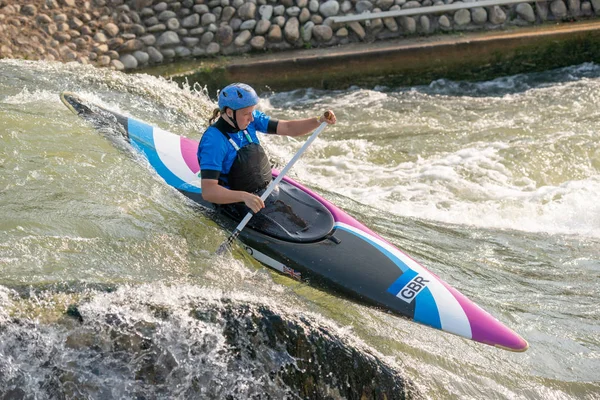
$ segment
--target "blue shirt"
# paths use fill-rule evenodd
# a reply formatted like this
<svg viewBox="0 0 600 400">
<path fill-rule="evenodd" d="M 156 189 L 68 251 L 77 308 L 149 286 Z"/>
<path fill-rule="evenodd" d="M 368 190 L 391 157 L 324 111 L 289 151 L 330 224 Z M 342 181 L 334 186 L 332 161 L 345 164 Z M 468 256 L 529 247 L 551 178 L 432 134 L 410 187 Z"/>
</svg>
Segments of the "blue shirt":
<svg viewBox="0 0 600 400">
<path fill-rule="evenodd" d="M 217 171 L 219 172 L 214 179 L 218 179 L 219 175 L 224 175 L 228 174 L 237 156 L 237 152 L 228 139 L 221 131 L 214 126 L 210 126 L 204 133 L 199 144 L 197 155 L 202 173 L 203 179 L 206 171 Z M 260 143 L 257 136 L 256 132 L 271 133 L 275 133 L 270 130 L 269 122 L 272 118 L 261 112 L 257 110 L 253 111 L 254 120 L 249 124 L 246 130 L 254 143 Z M 228 133 L 232 140 L 241 148 L 250 143 L 242 130 L 234 133 Z"/>
</svg>

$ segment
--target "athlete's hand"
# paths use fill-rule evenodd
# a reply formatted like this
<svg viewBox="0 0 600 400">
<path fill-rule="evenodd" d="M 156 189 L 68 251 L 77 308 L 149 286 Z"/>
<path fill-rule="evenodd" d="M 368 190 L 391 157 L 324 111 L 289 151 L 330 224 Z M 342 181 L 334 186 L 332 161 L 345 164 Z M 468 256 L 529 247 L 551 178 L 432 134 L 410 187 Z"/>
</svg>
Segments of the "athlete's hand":
<svg viewBox="0 0 600 400">
<path fill-rule="evenodd" d="M 332 110 L 328 110 L 324 112 L 323 115 L 318 118 L 318 122 L 320 123 L 325 122 L 329 124 L 335 124 L 337 120 L 336 121 L 336 117 L 333 111 Z"/>
<path fill-rule="evenodd" d="M 263 201 L 260 197 L 248 192 L 244 192 L 244 195 L 243 200 L 246 206 L 251 209 L 254 213 L 258 213 L 261 209 L 265 207 L 265 205 Z"/>
</svg>

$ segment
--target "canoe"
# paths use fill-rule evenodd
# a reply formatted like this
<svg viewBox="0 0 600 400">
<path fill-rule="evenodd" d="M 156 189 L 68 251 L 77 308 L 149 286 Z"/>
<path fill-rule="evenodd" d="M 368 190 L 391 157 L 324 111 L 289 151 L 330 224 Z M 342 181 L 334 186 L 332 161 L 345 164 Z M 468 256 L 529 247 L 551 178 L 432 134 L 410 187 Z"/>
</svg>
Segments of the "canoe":
<svg viewBox="0 0 600 400">
<path fill-rule="evenodd" d="M 266 208 L 251 219 L 247 227 L 242 230 L 238 238 L 243 248 L 254 258 L 268 267 L 344 298 L 407 318 L 415 322 L 479 342 L 507 350 L 520 352 L 528 349 L 528 342 L 395 246 L 333 204 L 303 185 L 286 176 L 266 202 Z M 110 139 L 121 141 L 144 156 L 157 173 L 168 184 L 193 201 L 216 212 L 210 213 L 220 225 L 229 230 L 243 217 L 238 207 L 216 207 L 202 198 L 197 153 L 198 142 L 91 103 L 70 92 L 62 92 L 60 98 L 69 109 L 92 125 Z M 274 178 L 279 171 L 273 170 Z"/>
</svg>

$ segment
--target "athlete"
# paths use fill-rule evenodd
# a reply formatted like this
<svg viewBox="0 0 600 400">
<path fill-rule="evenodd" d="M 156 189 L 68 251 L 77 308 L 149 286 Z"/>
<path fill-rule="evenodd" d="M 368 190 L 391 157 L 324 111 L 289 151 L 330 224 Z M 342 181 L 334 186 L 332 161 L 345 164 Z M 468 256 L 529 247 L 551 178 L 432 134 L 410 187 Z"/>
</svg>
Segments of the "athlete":
<svg viewBox="0 0 600 400">
<path fill-rule="evenodd" d="M 267 156 L 259 141 L 256 132 L 289 136 L 301 136 L 314 130 L 323 122 L 330 124 L 336 124 L 336 117 L 330 110 L 317 117 L 295 120 L 276 120 L 255 109 L 259 99 L 253 88 L 243 83 L 236 83 L 227 86 L 219 92 L 218 107 L 209 121 L 210 125 L 204 133 L 200 142 L 197 155 L 200 163 L 201 175 L 202 197 L 207 201 L 217 204 L 243 203 L 256 214 L 266 206 L 258 194 L 272 181 L 271 166 Z"/>
</svg>

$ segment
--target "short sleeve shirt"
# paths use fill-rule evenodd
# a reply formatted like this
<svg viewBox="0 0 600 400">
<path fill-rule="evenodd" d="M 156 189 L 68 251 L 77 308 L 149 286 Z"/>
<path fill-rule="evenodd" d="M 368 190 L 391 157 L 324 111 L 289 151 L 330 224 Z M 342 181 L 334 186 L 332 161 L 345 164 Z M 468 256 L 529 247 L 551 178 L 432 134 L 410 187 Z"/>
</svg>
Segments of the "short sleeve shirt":
<svg viewBox="0 0 600 400">
<path fill-rule="evenodd" d="M 228 174 L 236 158 L 237 152 L 226 136 L 213 124 L 204 132 L 199 145 L 197 155 L 201 170 L 202 178 L 214 179 L 218 179 L 220 175 L 224 175 Z M 253 113 L 254 120 L 247 126 L 246 131 L 254 143 L 259 143 L 256 132 L 269 133 L 275 133 L 277 124 L 273 124 L 276 120 L 271 121 L 270 117 L 260 111 L 256 110 Z M 234 133 L 228 132 L 231 139 L 241 148 L 250 143 L 242 130 Z"/>
</svg>

